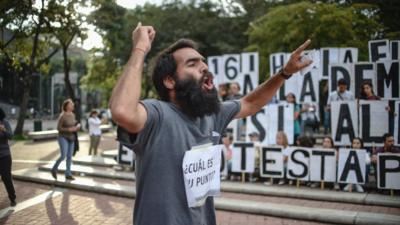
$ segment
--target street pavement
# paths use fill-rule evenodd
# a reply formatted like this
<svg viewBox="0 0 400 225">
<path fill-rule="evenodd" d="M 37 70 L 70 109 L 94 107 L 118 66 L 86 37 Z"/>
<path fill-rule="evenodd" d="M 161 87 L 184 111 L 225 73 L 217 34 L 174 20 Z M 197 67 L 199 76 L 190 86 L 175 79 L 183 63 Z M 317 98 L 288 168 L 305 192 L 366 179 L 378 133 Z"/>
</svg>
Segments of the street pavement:
<svg viewBox="0 0 400 225">
<path fill-rule="evenodd" d="M 16 189 L 18 206 L 10 209 L 8 198 L 4 187 L 0 188 L 0 224 L 99 224 L 132 224 L 134 199 L 126 197 L 121 197 L 53 186 L 16 180 L 14 184 Z M 28 168 L 34 168 L 51 163 L 59 157 L 59 149 L 56 140 L 40 141 L 41 142 L 24 141 L 12 142 L 13 166 L 13 171 Z M 319 208 L 325 208 L 347 210 L 358 210 L 366 212 L 391 214 L 400 215 L 400 209 L 391 207 L 342 203 L 334 202 L 314 201 L 294 198 L 252 195 L 239 193 L 230 193 L 224 192 L 221 197 L 256 201 L 278 203 Z M 316 222 L 238 212 L 217 210 L 217 224 L 221 225 L 264 224 L 327 224 Z M 115 133 L 105 133 L 102 138 L 99 155 L 104 150 L 116 149 Z M 80 134 L 80 149 L 75 158 L 88 155 L 88 138 L 86 134 Z M 134 187 L 134 181 L 120 180 L 109 180 L 95 177 L 95 181 L 107 182 Z"/>
</svg>

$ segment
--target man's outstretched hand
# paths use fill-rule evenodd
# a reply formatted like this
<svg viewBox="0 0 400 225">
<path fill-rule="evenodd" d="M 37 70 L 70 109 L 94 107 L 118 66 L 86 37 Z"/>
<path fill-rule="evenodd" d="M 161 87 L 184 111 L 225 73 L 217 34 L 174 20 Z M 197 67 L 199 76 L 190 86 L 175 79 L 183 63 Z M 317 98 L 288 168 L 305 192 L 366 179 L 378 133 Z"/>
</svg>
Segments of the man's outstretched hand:
<svg viewBox="0 0 400 225">
<path fill-rule="evenodd" d="M 291 75 L 297 72 L 306 67 L 312 63 L 312 61 L 307 59 L 308 60 L 302 60 L 302 54 L 304 50 L 308 47 L 311 42 L 311 40 L 309 39 L 305 42 L 299 47 L 294 51 L 292 53 L 289 60 L 285 65 L 283 68 L 283 73 L 286 75 Z"/>
<path fill-rule="evenodd" d="M 152 26 L 142 26 L 140 21 L 137 26 L 133 32 L 132 33 L 132 37 L 133 47 L 132 52 L 136 51 L 134 50 L 142 51 L 146 54 L 150 51 L 152 43 L 155 37 L 156 32 Z"/>
</svg>

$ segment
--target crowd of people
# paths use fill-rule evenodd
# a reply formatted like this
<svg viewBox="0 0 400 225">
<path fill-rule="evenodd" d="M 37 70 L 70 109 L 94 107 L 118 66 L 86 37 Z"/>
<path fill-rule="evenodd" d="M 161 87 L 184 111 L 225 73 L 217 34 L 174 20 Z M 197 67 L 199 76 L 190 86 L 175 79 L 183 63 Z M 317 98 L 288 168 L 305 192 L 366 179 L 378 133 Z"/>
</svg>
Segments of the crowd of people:
<svg viewBox="0 0 400 225">
<path fill-rule="evenodd" d="M 300 104 L 296 102 L 296 96 L 292 93 L 286 94 L 286 102 L 294 105 L 294 142 L 292 146 L 306 147 L 310 148 L 317 147 L 324 149 L 333 149 L 338 152 L 339 147 L 344 147 L 350 149 L 365 149 L 367 154 L 365 159 L 366 165 L 366 183 L 369 188 L 374 188 L 376 179 L 376 166 L 378 153 L 400 153 L 400 149 L 394 145 L 394 138 L 393 134 L 387 133 L 383 134 L 382 139 L 383 147 L 365 147 L 363 141 L 360 137 L 354 137 L 351 141 L 351 146 L 335 146 L 333 139 L 329 135 L 329 126 L 325 125 L 330 122 L 330 108 L 331 102 L 338 101 L 351 101 L 356 99 L 352 93 L 348 89 L 348 85 L 345 79 L 339 79 L 337 85 L 337 90 L 329 94 L 327 104 L 324 110 L 324 130 L 325 135 L 322 141 L 322 146 L 317 146 L 315 142 L 314 132 L 319 132 L 320 125 L 320 121 L 316 106 L 311 103 L 306 103 Z M 253 182 L 260 179 L 264 184 L 269 185 L 273 184 L 282 185 L 286 184 L 293 185 L 293 180 L 287 179 L 286 172 L 289 152 L 288 149 L 289 146 L 287 134 L 282 131 L 277 131 L 275 145 L 283 148 L 284 171 L 285 177 L 280 179 L 266 179 L 259 176 L 259 159 L 261 144 L 259 139 L 259 135 L 256 131 L 249 134 L 249 140 L 254 143 L 255 149 L 255 173 L 248 176 L 248 181 Z M 222 140 L 224 146 L 223 153 L 228 165 L 228 176 L 223 176 L 222 179 L 241 180 L 240 176 L 236 173 L 231 172 L 233 143 L 234 139 L 231 133 L 225 133 Z M 220 97 L 221 101 L 236 99 L 240 99 L 240 86 L 237 82 L 225 85 L 220 85 Z M 375 95 L 371 81 L 365 81 L 361 86 L 358 100 L 380 100 L 380 97 Z M 338 190 L 364 192 L 366 188 L 363 185 L 355 184 L 340 185 L 336 182 L 325 186 Z M 323 186 L 318 182 L 307 182 L 303 184 L 314 188 Z M 243 119 L 239 125 L 239 133 L 245 131 L 245 121 Z M 246 140 L 244 134 L 238 134 L 238 140 L 242 141 Z"/>
</svg>

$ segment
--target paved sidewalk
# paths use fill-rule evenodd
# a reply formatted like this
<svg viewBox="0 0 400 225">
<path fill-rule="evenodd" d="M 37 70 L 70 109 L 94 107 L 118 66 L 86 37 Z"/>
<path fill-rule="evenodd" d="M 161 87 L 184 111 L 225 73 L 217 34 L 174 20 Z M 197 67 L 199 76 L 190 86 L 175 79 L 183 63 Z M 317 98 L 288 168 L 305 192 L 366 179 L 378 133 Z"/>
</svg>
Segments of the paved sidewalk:
<svg viewBox="0 0 400 225">
<path fill-rule="evenodd" d="M 71 189 L 67 189 L 63 193 L 28 207 L 26 204 L 30 199 L 40 196 L 54 190 L 53 186 L 20 181 L 14 181 L 17 194 L 17 200 L 22 209 L 5 218 L 0 219 L 0 224 L 106 224 L 132 224 L 133 210 L 134 199 L 101 194 Z M 14 142 L 12 146 L 13 161 L 13 171 L 26 168 L 36 168 L 42 165 L 52 163 L 59 155 L 59 148 L 56 140 L 47 140 L 49 141 L 29 142 Z M 390 208 L 378 206 L 365 206 L 348 204 L 333 202 L 313 201 L 298 199 L 268 196 L 248 195 L 237 193 L 223 193 L 223 197 L 255 201 L 283 203 L 293 205 L 300 205 L 315 204 L 316 208 L 323 206 L 328 208 L 348 210 L 362 209 L 365 212 L 378 212 L 396 214 L 399 212 L 400 208 Z M 286 224 L 325 224 L 308 221 L 305 221 L 244 213 L 240 213 L 217 210 L 217 224 L 221 225 Z M 101 140 L 99 155 L 105 150 L 117 149 L 117 145 L 114 133 L 105 133 Z M 77 154 L 77 158 L 88 154 L 88 139 L 87 135 L 80 135 L 80 150 Z M 9 210 L 9 202 L 4 187 L 0 184 L 0 212 L 5 209 Z M 119 185 L 135 185 L 130 181 L 123 181 L 113 180 L 107 182 Z M 97 181 L 105 181 L 101 178 L 92 178 Z"/>
</svg>

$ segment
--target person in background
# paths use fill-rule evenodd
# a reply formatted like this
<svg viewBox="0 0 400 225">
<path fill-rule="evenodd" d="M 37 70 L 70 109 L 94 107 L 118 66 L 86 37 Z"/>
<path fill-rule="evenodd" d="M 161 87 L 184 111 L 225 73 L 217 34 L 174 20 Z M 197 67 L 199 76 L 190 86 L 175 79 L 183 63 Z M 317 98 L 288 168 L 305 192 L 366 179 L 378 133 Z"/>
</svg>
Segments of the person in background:
<svg viewBox="0 0 400 225">
<path fill-rule="evenodd" d="M 100 142 L 101 136 L 101 128 L 100 130 L 101 121 L 98 117 L 98 113 L 96 110 L 92 110 L 90 114 L 90 118 L 88 120 L 88 124 L 90 139 L 89 155 L 92 155 L 92 149 L 93 151 L 93 155 L 97 155 L 97 150 Z"/>
<path fill-rule="evenodd" d="M 327 100 L 327 104 L 324 108 L 324 118 L 326 118 L 326 120 L 324 120 L 325 127 L 326 125 L 325 131 L 330 130 L 330 122 L 331 114 L 330 116 L 331 108 L 331 103 L 337 101 L 350 101 L 355 99 L 353 93 L 347 90 L 348 85 L 345 79 L 341 79 L 340 78 L 337 84 L 337 90 L 330 93 Z"/>
<path fill-rule="evenodd" d="M 289 93 L 286 95 L 286 99 L 287 103 L 292 104 L 294 104 L 294 139 L 292 140 L 296 140 L 299 135 L 300 135 L 301 131 L 300 123 L 301 121 L 300 115 L 301 111 L 301 107 L 299 103 L 298 105 L 296 101 L 296 97 L 293 93 Z"/>
<path fill-rule="evenodd" d="M 383 138 L 384 147 L 380 147 L 376 149 L 375 150 L 371 158 L 371 162 L 374 164 L 378 163 L 377 162 L 377 154 L 382 153 L 400 153 L 400 149 L 394 146 L 394 137 L 393 135 L 389 133 L 385 133 L 382 138 Z"/>
<path fill-rule="evenodd" d="M 232 148 L 233 138 L 231 134 L 225 133 L 222 137 L 222 145 L 223 143 L 222 153 L 227 164 L 227 173 L 228 173 L 227 177 L 222 177 L 221 179 L 223 180 L 230 179 L 231 175 L 232 161 Z"/>
<path fill-rule="evenodd" d="M 68 99 L 63 102 L 62 107 L 62 112 L 58 118 L 57 129 L 59 133 L 58 138 L 58 142 L 60 147 L 60 151 L 61 155 L 60 156 L 55 163 L 51 171 L 51 175 L 52 175 L 54 179 L 57 179 L 57 173 L 59 164 L 66 158 L 66 163 L 65 178 L 69 180 L 74 180 L 71 170 L 72 159 L 72 155 L 74 150 L 75 141 L 75 137 L 74 132 L 77 132 L 80 128 L 80 124 L 76 121 L 74 112 L 74 102 L 70 99 Z"/>
<path fill-rule="evenodd" d="M 363 142 L 364 141 L 360 138 L 357 137 L 352 139 L 351 149 L 366 150 L 364 147 Z M 361 193 L 364 192 L 364 188 L 361 185 L 357 184 L 348 184 L 342 189 L 345 191 L 349 191 L 351 186 L 351 189 Z M 367 151 L 365 156 L 366 166 L 366 171 L 368 171 L 368 168 L 371 162 L 371 159 Z M 368 177 L 368 173 L 367 172 L 366 177 Z"/>
<path fill-rule="evenodd" d="M 11 171 L 12 165 L 12 160 L 10 148 L 9 141 L 12 137 L 13 133 L 9 122 L 5 119 L 6 115 L 4 111 L 0 107 L 0 172 L 1 178 L 7 191 L 10 202 L 10 206 L 16 206 L 16 198 L 15 189 L 13 184 Z"/>
<path fill-rule="evenodd" d="M 380 100 L 380 97 L 375 95 L 373 90 L 373 86 L 371 82 L 369 81 L 364 81 L 361 86 L 360 94 L 359 99 L 362 100 Z"/>
<path fill-rule="evenodd" d="M 228 93 L 228 89 L 227 84 L 220 84 L 218 87 L 218 94 L 220 101 L 225 101 L 227 99 Z"/>
<path fill-rule="evenodd" d="M 278 185 L 283 185 L 287 183 L 286 172 L 289 153 L 288 147 L 289 147 L 287 135 L 282 131 L 278 131 L 276 137 L 276 145 L 280 146 L 283 148 L 282 152 L 283 156 L 284 174 L 285 177 L 279 180 Z M 291 182 L 293 181 L 289 181 L 289 184 L 293 183 Z"/>
<path fill-rule="evenodd" d="M 254 144 L 255 156 L 254 158 L 255 162 L 255 170 L 253 174 L 249 174 L 249 180 L 250 182 L 254 182 L 258 180 L 260 161 L 261 144 L 260 140 L 259 133 L 255 132 L 253 132 L 249 134 L 250 141 Z"/>
<path fill-rule="evenodd" d="M 333 139 L 329 136 L 325 136 L 323 140 L 323 143 L 322 148 L 325 149 L 332 149 L 336 151 L 336 160 L 338 160 L 338 153 L 337 149 L 334 145 L 334 143 Z M 333 186 L 334 190 L 340 190 L 340 187 L 338 183 L 336 182 L 334 182 Z M 314 182 L 309 186 L 314 188 L 319 186 L 320 184 L 320 182 Z"/>
<path fill-rule="evenodd" d="M 229 93 L 226 99 L 227 100 L 237 100 L 243 97 L 244 96 L 240 94 L 240 87 L 239 83 L 235 82 L 233 82 L 229 84 L 229 91 L 228 91 Z"/>
<path fill-rule="evenodd" d="M 316 114 L 316 106 L 311 103 L 304 103 L 301 112 L 301 126 L 302 134 L 309 137 L 313 138 L 314 133 L 319 127 L 319 122 L 318 118 Z"/>
</svg>

